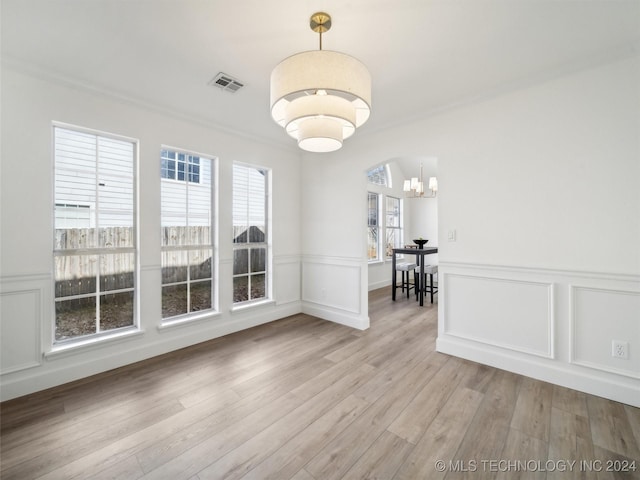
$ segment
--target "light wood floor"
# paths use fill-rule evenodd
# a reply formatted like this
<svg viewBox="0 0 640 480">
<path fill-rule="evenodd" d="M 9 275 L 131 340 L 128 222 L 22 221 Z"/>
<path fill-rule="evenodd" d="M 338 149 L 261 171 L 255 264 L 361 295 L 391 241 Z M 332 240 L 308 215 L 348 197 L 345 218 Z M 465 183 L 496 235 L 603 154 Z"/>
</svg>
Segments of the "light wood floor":
<svg viewBox="0 0 640 480">
<path fill-rule="evenodd" d="M 54 389 L 2 403 L 2 479 L 203 479 L 215 478 L 238 479 L 434 479 L 483 478 L 592 479 L 640 478 L 640 473 L 607 472 L 633 464 L 640 470 L 640 409 L 434 352 L 437 324 L 436 306 L 419 307 L 414 300 L 391 302 L 388 288 L 370 293 L 371 329 L 361 332 L 301 314 Z"/>
</svg>

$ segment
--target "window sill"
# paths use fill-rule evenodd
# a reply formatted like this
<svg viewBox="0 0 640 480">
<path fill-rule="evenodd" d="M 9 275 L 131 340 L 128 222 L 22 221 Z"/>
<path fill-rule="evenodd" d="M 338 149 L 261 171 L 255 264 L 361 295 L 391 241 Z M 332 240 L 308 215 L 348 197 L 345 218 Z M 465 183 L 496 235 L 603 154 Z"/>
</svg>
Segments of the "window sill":
<svg viewBox="0 0 640 480">
<path fill-rule="evenodd" d="M 158 331 L 168 330 L 193 324 L 202 322 L 208 320 L 210 320 L 221 315 L 221 313 L 217 311 L 212 310 L 210 311 L 177 317 L 171 320 L 167 320 L 157 327 Z"/>
<path fill-rule="evenodd" d="M 51 351 L 43 353 L 46 359 L 53 359 L 62 357 L 79 352 L 90 349 L 93 347 L 120 342 L 130 338 L 144 334 L 144 330 L 138 329 L 132 329 L 115 333 L 102 335 L 98 337 L 85 339 L 71 342 L 67 344 L 54 346 Z"/>
<path fill-rule="evenodd" d="M 275 305 L 275 300 L 271 299 L 266 299 L 264 300 L 258 300 L 254 302 L 250 302 L 243 304 L 237 305 L 230 308 L 231 313 L 237 313 L 255 308 L 264 306 L 269 305 Z"/>
</svg>

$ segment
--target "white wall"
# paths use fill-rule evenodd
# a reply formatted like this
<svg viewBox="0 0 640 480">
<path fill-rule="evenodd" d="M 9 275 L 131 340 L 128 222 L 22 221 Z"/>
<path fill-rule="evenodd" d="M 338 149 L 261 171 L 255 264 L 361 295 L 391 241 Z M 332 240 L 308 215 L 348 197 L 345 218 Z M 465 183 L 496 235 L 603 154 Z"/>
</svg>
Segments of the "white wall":
<svg viewBox="0 0 640 480">
<path fill-rule="evenodd" d="M 308 155 L 303 164 L 303 179 L 320 178 L 304 197 L 305 210 L 312 212 L 303 219 L 303 241 L 316 256 L 329 259 L 347 256 L 355 264 L 364 257 L 365 202 L 363 168 L 394 157 L 432 155 L 438 158 L 439 255 L 440 273 L 438 350 L 588 392 L 640 406 L 640 307 L 640 88 L 640 59 L 636 57 L 561 77 L 551 81 L 444 112 L 407 125 L 368 135 L 364 126 L 337 154 L 319 161 Z M 611 358 L 611 340 L 629 341 L 629 360 Z M 447 242 L 447 232 L 456 229 L 457 242 Z M 355 284 L 350 293 L 354 300 L 360 295 Z M 328 274 L 321 284 L 337 277 Z"/>
<path fill-rule="evenodd" d="M 4 67 L 2 73 L 2 137 L 0 302 L 1 306 L 1 370 L 2 400 L 39 390 L 146 358 L 301 311 L 300 180 L 300 155 L 295 151 L 284 150 L 208 126 L 173 117 L 170 113 L 139 105 L 98 92 L 26 74 Z M 52 354 L 48 334 L 53 320 L 52 235 L 52 121 L 58 121 L 139 139 L 140 318 L 142 334 L 118 340 Z M 161 145 L 169 145 L 218 157 L 219 275 L 220 280 L 219 315 L 206 317 L 195 323 L 161 330 L 160 273 L 160 170 L 159 161 Z M 231 273 L 232 257 L 231 179 L 233 160 L 272 168 L 274 303 L 232 313 Z"/>
<path fill-rule="evenodd" d="M 304 154 L 302 160 L 301 183 L 303 187 L 301 198 L 302 214 L 301 244 L 303 249 L 302 268 L 302 308 L 304 312 L 329 320 L 361 329 L 369 327 L 367 286 L 368 282 L 366 249 L 367 217 L 367 179 L 364 173 L 368 167 L 384 162 L 370 159 L 357 163 L 348 157 L 349 148 L 347 141 L 342 149 L 333 154 Z"/>
</svg>

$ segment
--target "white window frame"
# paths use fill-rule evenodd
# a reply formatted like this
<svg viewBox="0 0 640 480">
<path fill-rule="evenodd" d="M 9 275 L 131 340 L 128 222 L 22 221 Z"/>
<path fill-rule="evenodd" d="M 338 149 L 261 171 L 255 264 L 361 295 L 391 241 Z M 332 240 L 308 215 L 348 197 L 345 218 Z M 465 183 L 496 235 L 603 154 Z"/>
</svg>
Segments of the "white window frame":
<svg viewBox="0 0 640 480">
<path fill-rule="evenodd" d="M 385 256 L 386 260 L 391 260 L 393 255 L 392 251 L 390 252 L 390 248 L 402 248 L 404 245 L 404 236 L 403 213 L 403 199 L 390 195 L 384 195 L 384 200 L 385 210 L 384 214 L 385 242 Z M 390 199 L 397 201 L 398 209 L 397 215 L 398 217 L 398 226 L 389 226 L 387 219 L 388 219 L 388 203 Z M 387 243 L 388 235 L 389 230 L 395 230 L 399 239 L 399 243 L 398 247 L 394 246 L 389 247 Z"/>
<path fill-rule="evenodd" d="M 202 187 L 202 178 L 204 171 L 203 159 L 210 162 L 210 176 L 209 220 L 210 234 L 208 244 L 200 244 L 171 246 L 161 244 L 161 255 L 170 252 L 184 252 L 189 259 L 190 253 L 210 249 L 211 251 L 211 273 L 210 277 L 191 280 L 191 264 L 186 267 L 187 279 L 183 281 L 163 283 L 161 279 L 161 302 L 162 300 L 162 288 L 185 284 L 187 288 L 187 312 L 166 317 L 161 313 L 161 328 L 198 320 L 218 314 L 218 283 L 217 209 L 218 175 L 217 168 L 218 158 L 212 155 L 200 153 L 186 149 L 162 145 L 160 155 L 161 183 L 166 182 L 178 184 L 186 189 L 187 209 L 185 213 L 188 220 L 189 189 Z M 177 164 L 179 155 L 185 155 L 185 162 L 187 166 L 190 158 L 195 157 L 199 159 L 199 174 L 198 182 L 194 182 L 188 179 L 188 165 L 185 172 L 186 176 L 184 180 L 162 176 L 164 155 L 165 151 L 175 153 L 176 169 L 175 168 L 177 178 Z M 207 281 L 211 281 L 211 306 L 207 309 L 191 311 L 191 286 L 195 283 L 203 283 Z M 161 187 L 161 210 L 163 200 Z M 162 267 L 162 257 L 160 262 Z"/>
<path fill-rule="evenodd" d="M 51 330 L 44 336 L 49 338 L 48 345 L 45 345 L 45 354 L 48 356 L 74 348 L 81 347 L 130 335 L 140 333 L 140 326 L 139 277 L 140 273 L 139 262 L 139 219 L 138 212 L 139 200 L 138 193 L 139 141 L 133 138 L 102 131 L 60 122 L 52 122 L 51 137 L 52 151 L 51 155 L 52 169 L 54 173 L 52 177 L 52 241 L 53 247 L 52 264 L 53 272 L 56 272 L 56 257 L 76 257 L 84 255 L 90 255 L 98 258 L 102 255 L 125 254 L 133 254 L 133 287 L 113 290 L 105 290 L 110 294 L 133 292 L 133 312 L 132 325 L 108 330 L 100 331 L 100 312 L 99 303 L 101 294 L 106 294 L 100 288 L 100 267 L 96 267 L 96 291 L 91 293 L 67 296 L 56 298 L 55 294 L 57 281 L 55 273 L 52 277 L 53 291 L 51 307 L 51 321 L 45 330 Z M 132 196 L 133 200 L 132 211 L 133 224 L 132 247 L 96 247 L 77 249 L 56 249 L 56 207 L 59 203 L 56 198 L 56 133 L 57 129 L 70 131 L 132 144 Z M 82 335 L 66 339 L 56 340 L 56 328 L 57 322 L 56 303 L 67 300 L 96 297 L 96 333 Z M 100 164 L 96 165 L 96 205 L 99 197 L 97 190 L 101 185 L 98 175 Z M 99 219 L 96 212 L 94 228 L 99 228 Z"/>
<path fill-rule="evenodd" d="M 383 261 L 382 251 L 381 253 L 382 241 L 381 234 L 382 230 L 381 219 L 381 199 L 383 195 L 377 192 L 367 191 L 367 253 L 368 263 L 375 263 Z M 376 251 L 377 255 L 374 259 L 369 256 L 369 238 L 371 229 L 376 230 Z M 376 200 L 375 204 L 376 206 L 376 225 L 371 225 L 371 211 L 369 208 L 371 196 L 375 196 Z"/>
<path fill-rule="evenodd" d="M 273 301 L 272 290 L 272 274 L 273 270 L 271 225 L 272 223 L 272 205 L 271 198 L 272 170 L 266 167 L 257 165 L 238 162 L 234 162 L 233 167 L 261 170 L 264 174 L 265 190 L 264 196 L 265 234 L 264 242 L 249 242 L 249 231 L 247 231 L 247 242 L 236 242 L 232 235 L 233 254 L 232 259 L 232 296 L 236 294 L 234 284 L 236 278 L 247 277 L 247 287 L 249 296 L 248 300 L 240 301 L 236 302 L 232 297 L 232 310 L 240 310 L 255 305 L 259 305 Z M 256 248 L 265 248 L 265 296 L 253 299 L 250 294 L 251 290 L 251 275 L 261 274 L 262 271 L 256 272 L 252 272 L 249 265 L 247 273 L 234 274 L 236 251 L 243 250 L 247 250 L 247 256 L 250 263 L 251 259 L 250 250 Z M 232 210 L 234 207 L 235 192 L 232 187 Z"/>
</svg>

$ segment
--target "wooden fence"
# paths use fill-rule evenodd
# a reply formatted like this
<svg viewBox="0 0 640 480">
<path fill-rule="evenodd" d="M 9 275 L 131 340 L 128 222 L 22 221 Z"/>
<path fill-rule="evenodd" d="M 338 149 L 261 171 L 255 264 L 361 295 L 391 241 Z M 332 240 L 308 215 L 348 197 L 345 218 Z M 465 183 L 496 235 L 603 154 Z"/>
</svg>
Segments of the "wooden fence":
<svg viewBox="0 0 640 480">
<path fill-rule="evenodd" d="M 134 288 L 135 253 L 118 251 L 106 253 L 99 254 L 59 255 L 55 257 L 55 298 L 94 293 L 96 290 L 99 271 L 100 292 Z M 194 279 L 211 277 L 210 227 L 197 226 L 193 227 L 172 227 L 162 227 L 162 245 L 171 246 L 192 246 L 203 245 L 203 249 L 189 252 L 178 250 L 163 253 L 162 283 L 185 281 L 187 277 L 187 271 L 190 267 L 190 278 Z M 55 247 L 58 251 L 97 248 L 134 248 L 133 228 L 124 227 L 108 227 L 104 228 L 57 229 L 55 233 Z M 189 254 L 193 258 L 189 267 Z"/>
</svg>

